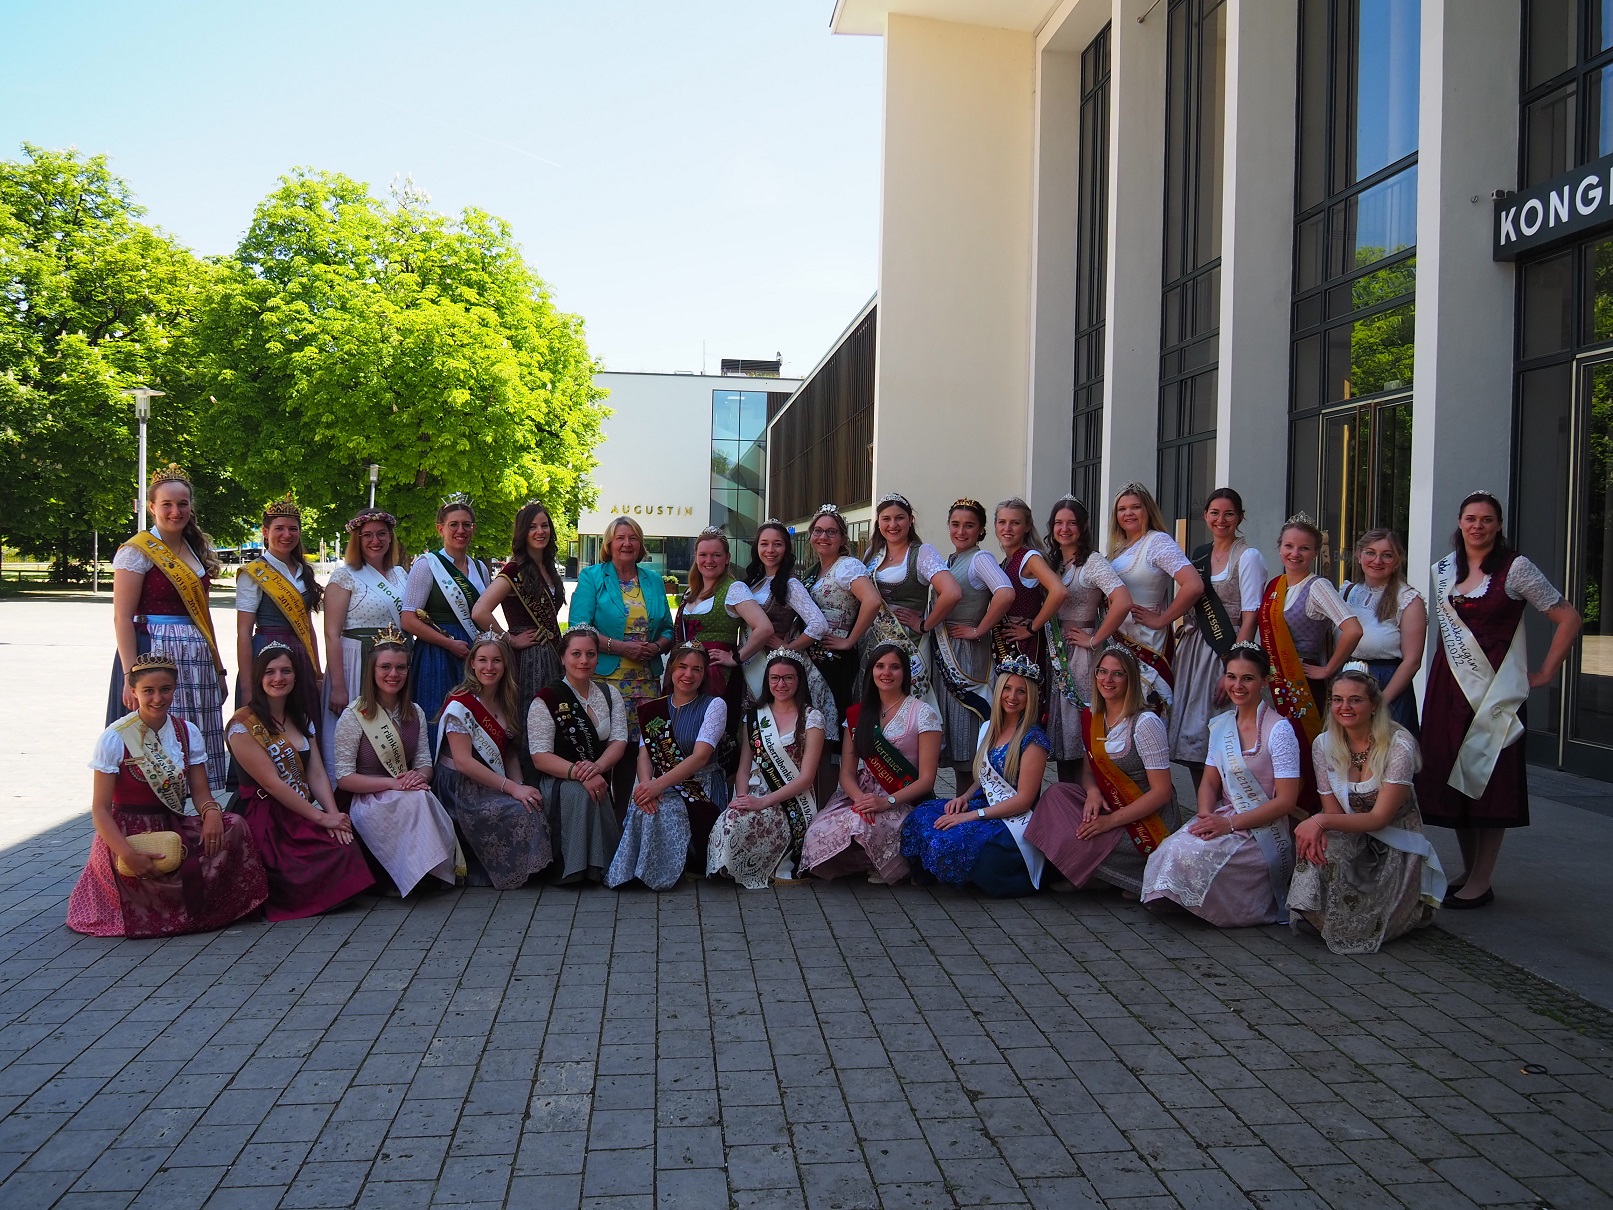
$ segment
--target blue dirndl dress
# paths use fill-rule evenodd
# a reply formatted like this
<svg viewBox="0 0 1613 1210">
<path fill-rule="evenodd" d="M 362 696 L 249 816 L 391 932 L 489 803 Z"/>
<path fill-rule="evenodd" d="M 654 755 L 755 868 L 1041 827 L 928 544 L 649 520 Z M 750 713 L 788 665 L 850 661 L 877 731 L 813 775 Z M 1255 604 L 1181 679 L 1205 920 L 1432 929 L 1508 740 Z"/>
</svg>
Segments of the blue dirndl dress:
<svg viewBox="0 0 1613 1210">
<path fill-rule="evenodd" d="M 934 879 L 960 887 L 971 885 L 994 897 L 1015 897 L 1031 894 L 1037 890 L 1040 870 L 1034 878 L 1025 856 L 1007 824 L 999 819 L 972 819 L 944 831 L 933 826 L 945 811 L 945 801 L 931 800 L 916 806 L 902 825 L 902 854 L 912 865 Z M 1031 725 L 1021 744 L 1021 754 L 1032 744 L 1051 752 L 1051 741 L 1041 726 Z M 1008 747 L 1005 743 L 990 750 L 986 757 L 1000 776 L 1004 770 Z M 978 789 L 969 802 L 972 809 L 990 806 L 985 793 Z"/>
</svg>

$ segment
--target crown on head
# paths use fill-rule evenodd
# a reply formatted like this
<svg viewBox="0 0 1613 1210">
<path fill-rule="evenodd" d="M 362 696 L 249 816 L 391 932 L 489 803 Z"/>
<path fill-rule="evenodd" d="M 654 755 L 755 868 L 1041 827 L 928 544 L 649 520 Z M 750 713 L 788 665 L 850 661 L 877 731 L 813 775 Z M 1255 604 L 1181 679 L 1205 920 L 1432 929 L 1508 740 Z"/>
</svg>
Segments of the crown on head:
<svg viewBox="0 0 1613 1210">
<path fill-rule="evenodd" d="M 1481 489 L 1475 489 L 1467 493 L 1468 497 L 1483 497 L 1500 506 L 1500 498 L 1493 492 L 1487 489 L 1479 488 Z"/>
<path fill-rule="evenodd" d="M 188 473 L 176 463 L 170 462 L 167 466 L 156 470 L 151 476 L 150 484 L 153 488 L 167 482 L 181 482 L 190 487 L 192 481 Z"/>
<path fill-rule="evenodd" d="M 842 514 L 838 506 L 832 503 L 825 503 L 819 507 L 814 515 L 814 518 L 825 515 L 831 515 L 837 518 L 842 518 Z"/>
<path fill-rule="evenodd" d="M 492 642 L 502 644 L 506 641 L 503 634 L 490 629 L 485 631 L 474 632 L 471 642 L 473 646 L 481 643 Z"/>
<path fill-rule="evenodd" d="M 797 651 L 783 646 L 772 650 L 767 653 L 765 664 L 770 664 L 774 661 L 780 659 L 788 660 L 804 670 L 806 665 L 805 658 Z"/>
<path fill-rule="evenodd" d="M 346 531 L 351 534 L 357 533 L 365 523 L 378 521 L 395 528 L 396 524 L 395 516 L 383 510 L 377 509 L 367 509 L 357 514 L 346 523 Z"/>
<path fill-rule="evenodd" d="M 271 640 L 258 650 L 257 656 L 272 654 L 284 653 L 289 656 L 291 652 L 290 646 L 281 640 Z"/>
<path fill-rule="evenodd" d="M 302 513 L 300 508 L 295 502 L 289 490 L 284 496 L 268 505 L 263 512 L 266 519 L 278 517 L 290 517 L 300 521 Z"/>
<path fill-rule="evenodd" d="M 1021 652 L 999 662 L 995 669 L 999 675 L 1010 675 L 1019 676 L 1036 684 L 1041 684 L 1042 674 L 1040 667 Z"/>
<path fill-rule="evenodd" d="M 1053 503 L 1053 509 L 1055 512 L 1062 506 L 1066 504 L 1074 504 L 1079 505 L 1084 508 L 1084 502 L 1078 497 L 1071 493 L 1067 492 L 1056 499 Z"/>
<path fill-rule="evenodd" d="M 128 675 L 153 670 L 165 670 L 177 674 L 177 664 L 174 658 L 164 651 L 152 650 L 136 656 L 128 670 Z"/>
<path fill-rule="evenodd" d="M 1127 483 L 1117 492 L 1116 499 L 1128 495 L 1136 495 L 1142 498 L 1148 498 L 1150 494 L 1148 488 L 1142 482 L 1133 480 Z"/>
<path fill-rule="evenodd" d="M 1349 660 L 1342 667 L 1337 675 L 1353 674 L 1365 678 L 1373 678 L 1368 664 L 1359 660 Z"/>
<path fill-rule="evenodd" d="M 703 644 L 695 640 L 685 640 L 674 647 L 672 651 L 673 656 L 685 652 L 698 652 L 704 656 L 708 656 L 707 650 Z"/>
<path fill-rule="evenodd" d="M 900 505 L 905 511 L 912 513 L 912 507 L 909 499 L 899 492 L 888 492 L 877 501 L 876 512 L 888 505 L 895 504 Z"/>
<path fill-rule="evenodd" d="M 374 648 L 385 646 L 407 649 L 407 641 L 404 632 L 396 626 L 389 625 L 378 632 L 375 637 L 373 643 Z"/>
<path fill-rule="evenodd" d="M 1260 643 L 1252 639 L 1242 639 L 1234 642 L 1231 646 L 1229 650 L 1233 652 L 1241 651 L 1260 652 L 1265 651 Z"/>
<path fill-rule="evenodd" d="M 460 505 L 471 506 L 472 502 L 471 498 L 467 493 L 461 492 L 454 492 L 441 500 L 441 506 L 445 507 L 453 505 Z"/>
<path fill-rule="evenodd" d="M 969 497 L 959 497 L 949 506 L 949 512 L 960 508 L 964 508 L 984 512 L 984 507 L 979 501 Z"/>
<path fill-rule="evenodd" d="M 1302 510 L 1287 518 L 1284 524 L 1287 526 L 1295 525 L 1316 528 L 1316 521 L 1307 513 Z"/>
<path fill-rule="evenodd" d="M 726 539 L 726 535 L 720 526 L 710 525 L 703 528 L 698 536 L 697 541 L 713 538 L 722 538 Z"/>
</svg>

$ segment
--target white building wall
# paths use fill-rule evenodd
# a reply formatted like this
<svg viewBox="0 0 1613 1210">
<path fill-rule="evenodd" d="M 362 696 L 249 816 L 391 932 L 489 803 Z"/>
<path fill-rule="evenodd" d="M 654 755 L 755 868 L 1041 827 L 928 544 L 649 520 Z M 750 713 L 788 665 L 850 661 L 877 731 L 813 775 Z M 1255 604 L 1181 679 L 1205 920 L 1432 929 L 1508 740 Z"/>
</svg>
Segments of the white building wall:
<svg viewBox="0 0 1613 1210">
<path fill-rule="evenodd" d="M 1026 471 L 1034 70 L 1033 34 L 892 14 L 885 33 L 886 93 L 881 214 L 880 292 L 874 436 L 873 495 L 899 490 L 914 503 L 921 534 L 944 544 L 946 509 L 960 493 L 990 499 L 1024 491 Z"/>
</svg>

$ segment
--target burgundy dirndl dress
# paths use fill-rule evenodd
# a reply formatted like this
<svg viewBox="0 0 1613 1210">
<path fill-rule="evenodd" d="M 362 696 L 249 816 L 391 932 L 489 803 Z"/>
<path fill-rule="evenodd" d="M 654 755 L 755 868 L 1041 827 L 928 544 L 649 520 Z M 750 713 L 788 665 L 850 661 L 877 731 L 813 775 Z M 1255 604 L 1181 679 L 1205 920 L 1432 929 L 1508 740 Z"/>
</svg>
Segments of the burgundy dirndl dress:
<svg viewBox="0 0 1613 1210">
<path fill-rule="evenodd" d="M 1482 796 L 1470 798 L 1447 784 L 1459 751 L 1475 714 L 1449 667 L 1442 634 L 1429 670 L 1422 719 L 1422 767 L 1415 779 L 1417 801 L 1424 823 L 1447 827 L 1514 828 L 1530 825 L 1524 737 L 1501 751 Z M 1499 668 L 1506 656 L 1528 602 L 1511 598 L 1505 585 L 1517 553 L 1511 552 L 1502 568 L 1490 575 L 1485 591 L 1477 597 L 1451 596 L 1453 606 L 1478 641 L 1492 668 Z M 1518 710 L 1519 720 L 1527 726 L 1524 706 Z M 1433 601 L 1430 614 L 1440 607 Z"/>
<path fill-rule="evenodd" d="M 224 837 L 218 853 L 208 859 L 202 852 L 202 819 L 189 815 L 177 815 L 165 806 L 140 773 L 138 766 L 125 755 L 119 763 L 113 798 L 113 818 L 125 836 L 158 831 L 178 831 L 186 853 L 178 871 L 145 879 L 125 877 L 116 871 L 110 849 L 98 834 L 93 838 L 89 859 L 69 898 L 66 926 L 85 935 L 157 938 L 218 929 L 254 912 L 269 896 L 265 872 L 242 819 L 223 814 Z M 188 760 L 190 741 L 182 739 Z"/>
<path fill-rule="evenodd" d="M 328 831 L 281 804 L 268 791 L 255 784 L 243 768 L 241 772 L 237 809 L 245 819 L 268 876 L 268 899 L 264 910 L 268 921 L 299 920 L 331 910 L 376 883 L 359 843 L 342 844 Z M 308 752 L 296 752 L 299 775 L 306 779 Z M 241 724 L 231 724 L 231 734 Z"/>
</svg>

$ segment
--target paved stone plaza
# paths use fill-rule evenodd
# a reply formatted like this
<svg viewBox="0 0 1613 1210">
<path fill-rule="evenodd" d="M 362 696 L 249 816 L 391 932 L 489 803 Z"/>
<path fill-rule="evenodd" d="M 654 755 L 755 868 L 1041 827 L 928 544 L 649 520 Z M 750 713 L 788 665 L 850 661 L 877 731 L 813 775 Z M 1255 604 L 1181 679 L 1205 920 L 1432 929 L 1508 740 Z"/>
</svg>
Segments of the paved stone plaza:
<svg viewBox="0 0 1613 1210">
<path fill-rule="evenodd" d="M 84 754 L 100 725 L 108 641 L 92 629 L 103 606 L 0 603 L 0 722 L 8 734 L 0 880 L 0 1189 L 5 1206 L 401 1207 L 434 1205 L 775 1207 L 954 1206 L 1609 1206 L 1613 1194 L 1613 1015 L 1437 929 L 1368 958 L 1341 958 L 1280 928 L 1220 932 L 1098 892 L 996 902 L 946 891 L 836 884 L 744 893 L 694 882 L 664 895 L 565 889 L 451 892 L 410 904 L 370 897 L 325 918 L 151 943 L 80 938 L 60 923 L 88 842 Z"/>
</svg>

